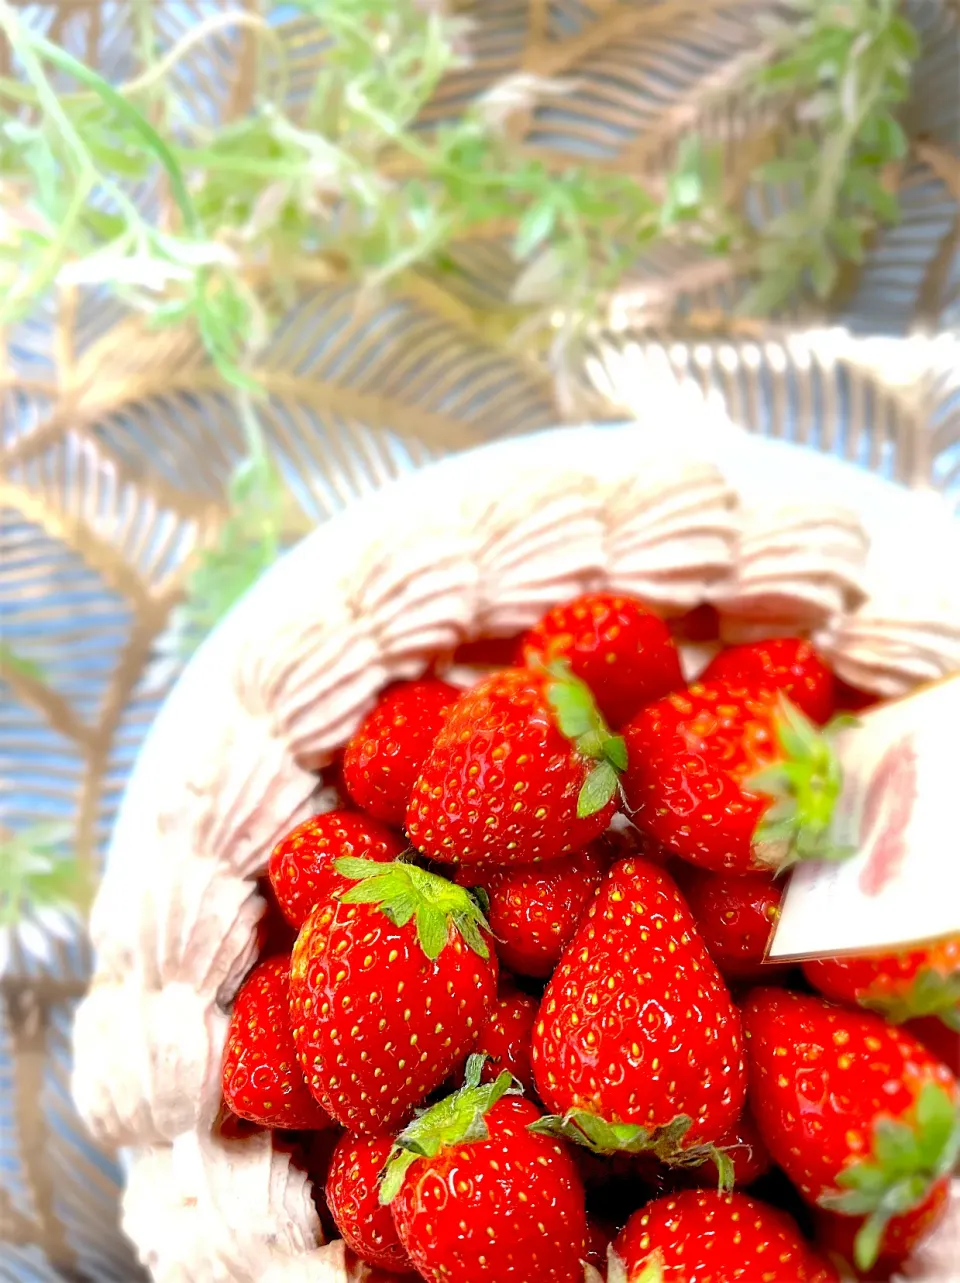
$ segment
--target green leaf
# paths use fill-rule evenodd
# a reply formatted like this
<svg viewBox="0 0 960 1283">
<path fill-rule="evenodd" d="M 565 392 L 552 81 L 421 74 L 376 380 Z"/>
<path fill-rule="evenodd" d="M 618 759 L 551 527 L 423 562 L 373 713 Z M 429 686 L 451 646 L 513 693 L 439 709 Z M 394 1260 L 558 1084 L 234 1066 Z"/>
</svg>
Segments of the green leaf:
<svg viewBox="0 0 960 1283">
<path fill-rule="evenodd" d="M 514 242 L 513 251 L 515 259 L 524 261 L 547 239 L 553 230 L 556 222 L 557 207 L 552 198 L 544 198 L 539 202 L 530 206 L 526 211 L 520 221 Z"/>
<path fill-rule="evenodd" d="M 617 771 L 611 763 L 605 761 L 600 763 L 591 770 L 584 782 L 579 793 L 577 805 L 577 817 L 582 818 L 590 816 L 603 809 L 615 794 L 617 787 Z"/>
<path fill-rule="evenodd" d="M 883 1236 L 889 1217 L 880 1212 L 877 1212 L 867 1218 L 856 1234 L 854 1245 L 855 1263 L 860 1271 L 869 1271 L 877 1260 Z"/>
<path fill-rule="evenodd" d="M 416 1159 L 430 1160 L 452 1145 L 483 1142 L 488 1136 L 485 1118 L 494 1105 L 507 1094 L 520 1094 L 522 1090 L 509 1073 L 501 1073 L 493 1083 L 481 1084 L 479 1080 L 485 1057 L 472 1055 L 468 1060 L 464 1085 L 460 1089 L 423 1111 L 398 1134 L 386 1166 L 379 1197 L 381 1204 L 389 1204 L 400 1190 L 405 1174 Z"/>
<path fill-rule="evenodd" d="M 45 677 L 43 668 L 35 661 L 19 654 L 5 642 L 0 639 L 0 673 L 5 669 L 14 674 L 35 682 L 43 682 Z"/>
<path fill-rule="evenodd" d="M 547 685 L 546 696 L 554 711 L 560 730 L 569 740 L 576 741 L 598 729 L 599 716 L 592 694 L 583 682 L 575 678 L 564 665 L 556 664 L 548 669 L 555 680 Z"/>
<path fill-rule="evenodd" d="M 430 905 L 421 904 L 416 910 L 415 917 L 419 944 L 425 955 L 431 960 L 435 960 L 441 953 L 447 942 L 449 930 L 446 914 Z"/>
<path fill-rule="evenodd" d="M 374 905 L 400 928 L 415 918 L 418 943 L 426 956 L 433 961 L 440 956 L 451 938 L 451 929 L 460 935 L 468 947 L 484 959 L 489 958 L 489 949 L 483 935 L 490 929 L 479 906 L 467 890 L 438 875 L 403 860 L 382 862 L 343 856 L 333 864 L 336 871 L 355 883 L 339 895 L 341 903 Z"/>
</svg>

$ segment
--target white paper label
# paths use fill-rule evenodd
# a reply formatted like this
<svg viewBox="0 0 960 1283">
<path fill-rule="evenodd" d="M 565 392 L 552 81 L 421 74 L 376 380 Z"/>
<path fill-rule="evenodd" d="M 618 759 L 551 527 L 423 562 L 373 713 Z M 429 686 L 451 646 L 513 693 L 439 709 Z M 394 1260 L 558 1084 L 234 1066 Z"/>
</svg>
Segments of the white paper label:
<svg viewBox="0 0 960 1283">
<path fill-rule="evenodd" d="M 892 949 L 960 932 L 960 680 L 959 676 L 928 686 L 906 698 L 862 713 L 858 725 L 838 735 L 837 746 L 844 770 L 844 791 L 836 816 L 836 841 L 854 848 L 856 854 L 842 863 L 812 863 L 796 868 L 786 892 L 769 956 L 770 960 Z"/>
</svg>

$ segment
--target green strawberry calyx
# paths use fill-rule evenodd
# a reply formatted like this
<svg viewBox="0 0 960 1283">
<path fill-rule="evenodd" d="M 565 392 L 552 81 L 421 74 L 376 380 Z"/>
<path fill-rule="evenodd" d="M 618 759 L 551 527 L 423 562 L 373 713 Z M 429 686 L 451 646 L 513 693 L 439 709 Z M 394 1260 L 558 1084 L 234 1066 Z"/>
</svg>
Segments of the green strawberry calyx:
<svg viewBox="0 0 960 1283">
<path fill-rule="evenodd" d="M 488 1134 L 485 1119 L 490 1109 L 507 1094 L 522 1094 L 522 1086 L 505 1070 L 493 1082 L 482 1084 L 481 1079 L 485 1055 L 474 1054 L 468 1058 L 463 1087 L 418 1114 L 397 1136 L 383 1171 L 379 1194 L 380 1204 L 389 1205 L 399 1192 L 408 1169 L 417 1159 L 434 1157 L 446 1147 L 487 1140 Z"/>
<path fill-rule="evenodd" d="M 625 1154 L 651 1154 L 666 1163 L 675 1163 L 682 1156 L 681 1143 L 692 1125 L 692 1119 L 686 1115 L 679 1115 L 666 1125 L 650 1129 L 634 1124 L 610 1123 L 597 1115 L 575 1108 L 564 1115 L 547 1115 L 529 1124 L 528 1130 L 573 1142 L 599 1155 Z M 698 1147 L 696 1163 L 713 1155 L 707 1154 L 708 1147 Z"/>
<path fill-rule="evenodd" d="M 881 1117 L 874 1124 L 872 1155 L 841 1170 L 836 1182 L 842 1192 L 822 1196 L 820 1205 L 833 1212 L 865 1218 L 855 1240 L 855 1262 L 860 1270 L 869 1270 L 879 1255 L 884 1230 L 889 1220 L 917 1208 L 925 1201 L 934 1185 L 952 1172 L 960 1154 L 960 1108 L 955 1094 L 930 1081 L 922 1089 L 912 1109 L 903 1118 Z"/>
<path fill-rule="evenodd" d="M 577 806 L 577 818 L 585 818 L 603 809 L 618 790 L 619 774 L 627 767 L 627 747 L 623 737 L 612 733 L 603 718 L 588 686 L 573 675 L 566 663 L 558 661 L 547 666 L 546 671 L 550 678 L 545 687 L 546 698 L 554 712 L 560 732 L 572 742 L 581 756 L 594 762 L 580 790 Z"/>
<path fill-rule="evenodd" d="M 437 959 L 450 940 L 451 928 L 458 932 L 470 949 L 484 959 L 489 958 L 489 949 L 482 933 L 491 930 L 476 899 L 466 890 L 437 875 L 405 861 L 383 862 L 344 856 L 335 862 L 337 872 L 356 883 L 340 895 L 341 904 L 375 904 L 396 926 L 401 927 L 414 919 L 420 948 L 431 961 Z"/>
<path fill-rule="evenodd" d="M 867 991 L 857 996 L 860 1005 L 877 1012 L 893 1023 L 900 1024 L 908 1020 L 926 1016 L 937 1016 L 953 1031 L 960 1032 L 960 971 L 945 973 L 929 967 L 918 971 L 909 989 L 890 992 L 877 989 Z"/>
<path fill-rule="evenodd" d="M 799 862 L 809 860 L 841 861 L 854 854 L 854 848 L 836 844 L 832 836 L 833 816 L 843 788 L 843 772 L 833 743 L 834 735 L 856 723 L 848 716 L 842 714 L 821 730 L 782 694 L 779 698 L 775 727 L 780 760 L 745 780 L 742 787 L 752 792 L 769 796 L 773 801 L 760 820 L 753 841 L 755 857 L 775 871 L 781 873 Z"/>
</svg>

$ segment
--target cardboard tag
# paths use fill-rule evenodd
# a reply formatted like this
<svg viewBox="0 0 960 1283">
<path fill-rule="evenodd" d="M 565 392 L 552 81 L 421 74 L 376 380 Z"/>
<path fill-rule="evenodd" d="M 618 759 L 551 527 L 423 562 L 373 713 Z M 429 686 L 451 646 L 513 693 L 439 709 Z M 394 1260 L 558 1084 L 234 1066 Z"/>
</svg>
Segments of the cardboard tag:
<svg viewBox="0 0 960 1283">
<path fill-rule="evenodd" d="M 858 725 L 838 735 L 837 746 L 844 770 L 844 789 L 835 820 L 835 840 L 857 852 L 845 862 L 801 865 L 792 874 L 768 957 L 772 960 L 892 950 L 960 932 L 960 675 L 929 685 L 907 697 L 861 714 Z"/>
</svg>

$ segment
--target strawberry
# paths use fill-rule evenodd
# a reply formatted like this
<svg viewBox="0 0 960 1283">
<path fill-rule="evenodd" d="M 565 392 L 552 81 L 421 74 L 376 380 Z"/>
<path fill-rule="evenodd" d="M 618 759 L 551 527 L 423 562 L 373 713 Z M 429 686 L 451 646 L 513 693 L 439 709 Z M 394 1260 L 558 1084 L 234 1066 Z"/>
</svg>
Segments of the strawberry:
<svg viewBox="0 0 960 1283">
<path fill-rule="evenodd" d="M 684 685 L 677 650 L 666 623 L 634 597 L 604 593 L 590 593 L 552 608 L 526 635 L 521 646 L 522 662 L 531 667 L 546 667 L 565 660 L 573 674 L 589 687 L 603 716 L 611 726 L 622 726 L 644 706 Z"/>
<path fill-rule="evenodd" d="M 613 814 L 618 772 L 625 764 L 624 741 L 608 732 L 585 685 L 560 669 L 553 673 L 514 669 L 492 674 L 470 689 L 452 706 L 419 775 L 407 809 L 406 829 L 415 847 L 429 858 L 450 864 L 524 864 L 551 859 L 581 848 L 606 829 Z"/>
<path fill-rule="evenodd" d="M 515 973 L 538 978 L 548 978 L 573 935 L 586 908 L 606 872 L 607 862 L 597 842 L 582 851 L 538 864 L 496 867 L 486 870 L 470 865 L 458 870 L 456 879 L 462 886 L 478 885 L 487 898 L 487 916 L 501 962 Z"/>
<path fill-rule="evenodd" d="M 460 695 L 458 688 L 438 679 L 397 683 L 387 688 L 346 746 L 343 763 L 344 783 L 355 804 L 378 820 L 398 827 L 403 824 L 408 800 L 422 765 L 444 721 L 447 709 Z"/>
<path fill-rule="evenodd" d="M 283 957 L 274 957 L 259 963 L 245 980 L 236 997 L 226 1040 L 222 1070 L 222 1089 L 225 1103 L 236 1117 L 270 1128 L 299 1129 L 321 1129 L 333 1126 L 331 1118 L 312 1097 L 298 1065 L 289 1019 L 290 989 L 290 961 Z"/>
<path fill-rule="evenodd" d="M 691 1158 L 691 1151 L 707 1156 L 718 1139 L 733 1125 L 743 1108 L 746 1086 L 739 1015 L 720 975 L 701 942 L 688 909 L 671 877 L 654 865 L 628 858 L 612 867 L 544 992 L 533 1040 L 534 1075 L 539 1097 L 556 1116 L 542 1125 L 601 1151 L 651 1152 L 661 1159 Z"/>
<path fill-rule="evenodd" d="M 609 1247 L 617 1232 L 588 1214 L 586 1231 L 584 1261 L 598 1270 L 605 1268 L 608 1257 Z"/>
<path fill-rule="evenodd" d="M 711 871 L 690 866 L 678 871 L 677 878 L 706 948 L 723 975 L 729 980 L 753 979 L 774 968 L 762 966 L 779 910 L 784 887 L 769 874 L 736 875 Z"/>
<path fill-rule="evenodd" d="M 782 1212 L 743 1194 L 687 1191 L 655 1200 L 633 1215 L 613 1245 L 607 1283 L 711 1283 L 837 1283 L 837 1273 L 806 1244 L 794 1222 Z"/>
<path fill-rule="evenodd" d="M 905 1263 L 945 1216 L 948 1204 L 949 1180 L 943 1179 L 935 1184 L 926 1199 L 912 1211 L 891 1218 L 885 1226 L 875 1266 L 867 1271 L 869 1277 L 886 1277 Z M 864 1223 L 863 1218 L 820 1210 L 817 1217 L 817 1241 L 826 1254 L 838 1257 L 850 1268 L 855 1269 L 856 1239 Z"/>
<path fill-rule="evenodd" d="M 312 817 L 296 827 L 276 845 L 269 860 L 268 873 L 275 898 L 287 922 L 298 931 L 317 902 L 349 887 L 351 882 L 336 871 L 335 864 L 339 858 L 358 858 L 385 862 L 395 860 L 406 848 L 400 837 L 367 816 L 344 810 L 334 810 Z"/>
<path fill-rule="evenodd" d="M 804 972 L 809 982 L 827 997 L 846 1004 L 857 1004 L 880 1013 L 887 1019 L 899 1024 L 909 1019 L 936 1015 L 952 1030 L 960 1033 L 960 935 L 942 942 L 899 953 L 814 960 L 804 964 Z"/>
<path fill-rule="evenodd" d="M 826 724 L 835 712 L 835 680 L 832 673 L 810 642 L 800 638 L 780 637 L 764 641 L 731 647 L 715 656 L 698 679 L 702 682 L 720 681 L 728 685 L 780 691 L 811 720 L 820 725 Z"/>
<path fill-rule="evenodd" d="M 951 1171 L 960 1150 L 960 1089 L 953 1075 L 908 1034 L 871 1013 L 842 1009 L 817 998 L 770 988 L 755 990 L 742 1011 L 747 1042 L 751 1105 L 762 1136 L 773 1157 L 808 1202 L 847 1215 L 866 1218 L 856 1235 L 856 1264 L 868 1269 L 878 1256 L 887 1222 L 922 1205 L 935 1185 Z"/>
<path fill-rule="evenodd" d="M 393 1139 L 388 1136 L 359 1137 L 346 1134 L 339 1141 L 333 1154 L 325 1185 L 326 1202 L 339 1233 L 348 1247 L 362 1260 L 396 1274 L 409 1273 L 414 1268 L 399 1240 L 390 1209 L 380 1202 L 380 1177 L 393 1148 Z"/>
<path fill-rule="evenodd" d="M 464 1087 L 418 1117 L 400 1134 L 381 1189 L 381 1200 L 390 1203 L 399 1237 L 415 1267 L 428 1283 L 470 1279 L 472 1283 L 581 1283 L 586 1245 L 586 1220 L 583 1189 L 572 1159 L 559 1142 L 529 1130 L 541 1115 L 532 1103 L 512 1093 L 510 1074 L 504 1073 L 493 1083 L 480 1085 L 480 1057 L 471 1057 Z"/>
<path fill-rule="evenodd" d="M 341 859 L 336 871 L 355 882 L 349 889 L 319 902 L 302 928 L 294 949 L 291 979 L 291 1016 L 298 1057 L 313 1094 L 336 1120 L 353 1132 L 371 1134 L 392 1129 L 432 1090 L 442 1084 L 474 1042 L 496 995 L 497 963 L 487 944 L 487 924 L 469 893 L 438 876 L 408 864 Z"/>
<path fill-rule="evenodd" d="M 492 1081 L 505 1069 L 528 1090 L 532 1090 L 531 1049 L 532 1033 L 538 1007 L 537 1000 L 519 991 L 506 977 L 501 976 L 499 995 L 480 1030 L 474 1049 L 477 1054 L 485 1056 L 481 1076 L 483 1082 Z"/>
<path fill-rule="evenodd" d="M 633 821 L 677 855 L 703 868 L 740 873 L 784 868 L 801 859 L 839 858 L 850 853 L 829 848 L 828 829 L 841 786 L 841 771 L 826 734 L 822 734 L 780 694 L 700 682 L 647 708 L 623 730 L 629 759 L 621 783 Z"/>
</svg>

